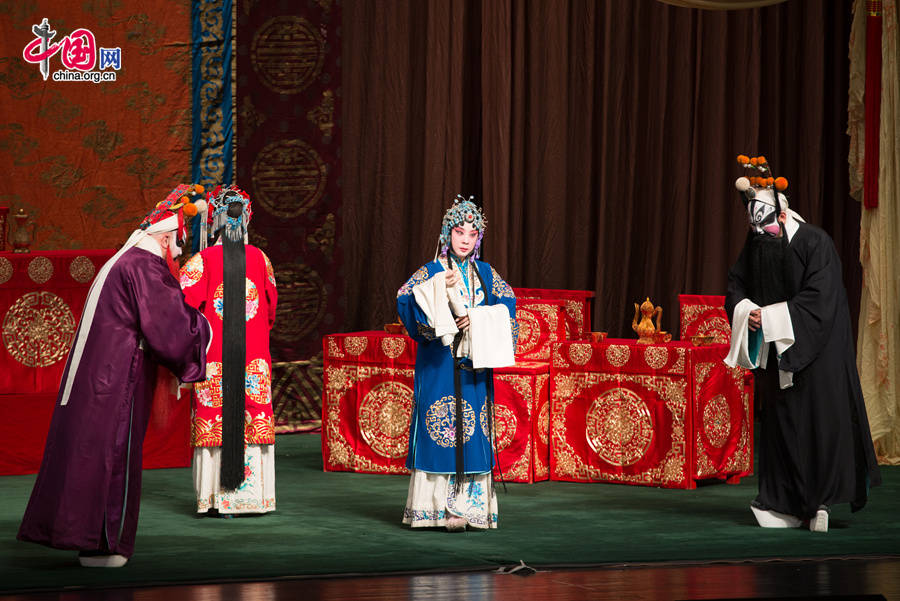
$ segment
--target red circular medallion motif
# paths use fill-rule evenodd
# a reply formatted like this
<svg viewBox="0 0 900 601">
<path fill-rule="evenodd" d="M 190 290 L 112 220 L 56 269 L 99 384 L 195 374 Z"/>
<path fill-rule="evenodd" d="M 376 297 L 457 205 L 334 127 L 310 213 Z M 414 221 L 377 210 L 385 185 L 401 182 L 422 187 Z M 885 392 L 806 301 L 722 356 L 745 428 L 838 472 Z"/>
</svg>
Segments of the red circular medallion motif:
<svg viewBox="0 0 900 601">
<path fill-rule="evenodd" d="M 586 416 L 586 433 L 588 444 L 607 463 L 619 466 L 629 466 L 637 462 L 644 456 L 653 438 L 653 422 L 646 404 L 635 392 L 625 388 L 612 388 L 593 402 Z"/>
</svg>

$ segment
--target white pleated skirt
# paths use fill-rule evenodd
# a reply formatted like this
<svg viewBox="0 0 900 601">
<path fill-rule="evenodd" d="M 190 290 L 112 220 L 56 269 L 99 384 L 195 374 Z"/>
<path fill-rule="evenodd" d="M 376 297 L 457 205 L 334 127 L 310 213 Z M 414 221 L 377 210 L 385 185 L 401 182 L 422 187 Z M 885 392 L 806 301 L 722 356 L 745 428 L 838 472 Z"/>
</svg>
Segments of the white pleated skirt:
<svg viewBox="0 0 900 601">
<path fill-rule="evenodd" d="M 455 475 L 430 473 L 419 470 L 413 470 L 411 475 L 407 500 L 402 522 L 413 527 L 444 527 L 451 516 L 464 517 L 469 525 L 476 528 L 497 528 L 498 518 L 498 509 L 496 495 L 492 488 L 491 473 L 467 475 L 465 482 L 458 495 L 454 489 Z"/>
<path fill-rule="evenodd" d="M 249 445 L 245 447 L 245 479 L 239 488 L 233 491 L 221 491 L 220 484 L 221 447 L 195 447 L 193 457 L 192 469 L 195 492 L 197 497 L 197 513 L 204 513 L 214 508 L 221 514 L 264 513 L 274 511 L 276 507 L 275 496 L 275 457 L 274 444 L 267 445 Z"/>
</svg>

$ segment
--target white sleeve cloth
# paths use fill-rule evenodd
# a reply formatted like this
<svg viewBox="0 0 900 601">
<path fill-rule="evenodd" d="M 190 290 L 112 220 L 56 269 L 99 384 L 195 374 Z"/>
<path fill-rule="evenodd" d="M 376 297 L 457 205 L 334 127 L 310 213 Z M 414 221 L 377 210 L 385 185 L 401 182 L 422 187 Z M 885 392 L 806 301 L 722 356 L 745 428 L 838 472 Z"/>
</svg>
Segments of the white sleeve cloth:
<svg viewBox="0 0 900 601">
<path fill-rule="evenodd" d="M 748 299 L 744 299 L 734 308 L 732 323 L 731 348 L 724 361 L 730 367 L 738 366 L 748 369 L 765 368 L 767 364 L 769 343 L 775 342 L 776 352 L 780 355 L 794 344 L 794 335 L 786 302 L 760 307 Z M 761 308 L 763 342 L 752 357 L 748 349 L 751 336 L 759 334 L 751 332 L 748 327 L 750 312 Z M 792 386 L 793 373 L 779 370 L 779 387 L 784 389 Z"/>
<path fill-rule="evenodd" d="M 474 369 L 491 368 L 500 368 L 510 366 L 515 363 L 509 310 L 504 304 L 493 305 L 470 308 L 468 314 L 470 322 L 469 330 L 470 334 L 470 350 Z"/>
<path fill-rule="evenodd" d="M 787 302 L 775 303 L 761 308 L 763 337 L 766 344 L 773 342 L 779 357 L 792 346 L 795 340 Z M 779 377 L 780 387 L 784 389 L 792 386 L 793 373 L 779 370 Z"/>
<path fill-rule="evenodd" d="M 446 285 L 446 272 L 438 272 L 433 277 L 413 287 L 413 294 L 417 304 L 427 318 L 429 326 L 433 328 L 435 337 L 440 338 L 445 346 L 449 346 L 452 342 L 455 334 L 459 331 L 449 307 Z"/>
<path fill-rule="evenodd" d="M 748 299 L 743 299 L 735 307 L 733 312 L 731 342 L 730 350 L 724 361 L 729 367 L 739 366 L 748 369 L 755 369 L 766 364 L 768 346 L 763 344 L 759 346 L 755 356 L 751 357 L 748 348 L 749 339 L 751 335 L 748 326 L 750 313 L 760 307 Z"/>
</svg>

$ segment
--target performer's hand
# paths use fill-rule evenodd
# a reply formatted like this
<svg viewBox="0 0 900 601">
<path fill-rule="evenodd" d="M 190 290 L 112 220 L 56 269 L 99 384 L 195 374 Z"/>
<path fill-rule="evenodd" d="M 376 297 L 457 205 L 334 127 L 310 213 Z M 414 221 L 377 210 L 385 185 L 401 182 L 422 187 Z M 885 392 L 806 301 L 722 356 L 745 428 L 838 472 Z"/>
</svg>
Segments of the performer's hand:
<svg viewBox="0 0 900 601">
<path fill-rule="evenodd" d="M 448 272 L 446 276 L 446 287 L 450 288 L 456 285 L 460 280 L 460 275 L 458 271 L 453 270 Z"/>
<path fill-rule="evenodd" d="M 469 316 L 456 317 L 455 320 L 456 324 L 460 331 L 466 331 L 469 327 L 470 323 L 469 322 Z"/>
<path fill-rule="evenodd" d="M 761 326 L 762 318 L 760 309 L 757 309 L 750 312 L 749 317 L 749 321 L 748 326 L 751 331 L 757 331 Z"/>
</svg>

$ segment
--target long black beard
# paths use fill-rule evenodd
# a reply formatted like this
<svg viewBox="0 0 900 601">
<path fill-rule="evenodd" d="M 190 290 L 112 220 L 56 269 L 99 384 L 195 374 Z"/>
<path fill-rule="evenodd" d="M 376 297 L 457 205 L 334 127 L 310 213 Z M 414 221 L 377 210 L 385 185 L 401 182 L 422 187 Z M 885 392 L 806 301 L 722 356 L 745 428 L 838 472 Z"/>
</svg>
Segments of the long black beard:
<svg viewBox="0 0 900 601">
<path fill-rule="evenodd" d="M 789 267 L 786 263 L 787 251 L 787 236 L 776 237 L 766 234 L 751 234 L 748 240 L 750 279 L 750 299 L 758 305 L 764 306 L 788 300 L 791 295 L 791 282 Z"/>
</svg>

